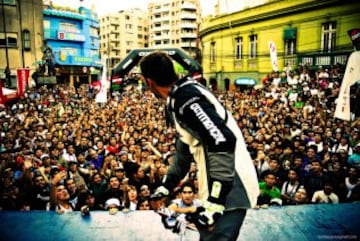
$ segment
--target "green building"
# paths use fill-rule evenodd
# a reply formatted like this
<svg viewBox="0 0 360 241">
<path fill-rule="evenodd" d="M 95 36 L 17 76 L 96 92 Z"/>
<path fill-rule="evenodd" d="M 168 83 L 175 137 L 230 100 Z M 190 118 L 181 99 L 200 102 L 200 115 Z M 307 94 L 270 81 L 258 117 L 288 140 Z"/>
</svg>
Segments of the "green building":
<svg viewBox="0 0 360 241">
<path fill-rule="evenodd" d="M 230 79 L 230 85 L 234 83 L 234 80 L 243 77 L 252 78 L 259 82 L 267 74 L 273 71 L 270 55 L 269 40 L 275 44 L 277 54 L 278 70 L 282 72 L 287 63 L 293 69 L 301 65 L 309 65 L 316 70 L 319 66 L 328 67 L 337 63 L 345 64 L 349 55 L 354 49 L 348 31 L 355 28 L 360 28 L 360 5 L 358 1 L 342 0 L 273 0 L 259 6 L 242 10 L 231 14 L 222 15 L 210 18 L 203 22 L 200 32 L 200 36 L 202 48 L 202 63 L 204 76 L 209 83 L 210 79 L 216 80 L 220 89 L 224 87 L 224 79 Z"/>
</svg>

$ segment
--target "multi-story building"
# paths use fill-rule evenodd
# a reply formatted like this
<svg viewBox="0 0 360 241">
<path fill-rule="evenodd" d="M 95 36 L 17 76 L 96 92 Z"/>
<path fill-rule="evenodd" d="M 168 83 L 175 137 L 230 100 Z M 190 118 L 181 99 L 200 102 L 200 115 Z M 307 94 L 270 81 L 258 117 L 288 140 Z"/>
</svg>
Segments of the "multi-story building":
<svg viewBox="0 0 360 241">
<path fill-rule="evenodd" d="M 99 25 L 97 15 L 89 9 L 82 7 L 75 10 L 69 9 L 64 9 L 53 7 L 49 7 L 43 10 L 44 41 L 43 50 L 51 49 L 56 66 L 61 70 L 56 73 L 58 76 L 58 82 L 62 81 L 71 85 L 77 85 L 83 83 L 89 83 L 93 80 L 98 78 L 98 74 L 101 64 L 99 53 Z"/>
<path fill-rule="evenodd" d="M 216 79 L 219 87 L 224 86 L 224 79 L 232 81 L 240 77 L 248 77 L 260 80 L 273 70 L 270 58 L 269 40 L 275 44 L 277 51 L 278 68 L 281 72 L 287 63 L 292 68 L 302 65 L 309 65 L 316 70 L 319 66 L 328 67 L 337 63 L 346 64 L 347 58 L 353 50 L 352 42 L 347 33 L 350 29 L 359 28 L 360 18 L 360 5 L 354 1 L 340 0 L 274 0 L 252 8 L 248 8 L 234 13 L 220 15 L 210 18 L 202 24 L 200 34 L 202 49 L 202 63 L 205 79 Z"/>
<path fill-rule="evenodd" d="M 148 47 L 148 24 L 147 13 L 137 8 L 134 9 L 122 10 L 116 13 L 105 15 L 100 18 L 100 49 L 101 55 L 107 55 L 108 59 L 109 70 L 127 56 L 127 55 L 132 49 Z"/>
<path fill-rule="evenodd" d="M 28 67 L 34 71 L 37 61 L 41 60 L 42 56 L 41 48 L 43 37 L 42 38 L 43 29 L 42 0 L 2 0 L 0 3 L 0 79 L 5 80 L 6 76 L 4 72 L 7 66 L 10 68 L 10 82 L 4 80 L 4 84 L 8 87 L 16 87 L 16 68 L 24 68 Z"/>
<path fill-rule="evenodd" d="M 163 47 L 161 48 L 177 47 L 183 49 L 191 54 L 197 53 L 195 51 L 199 48 L 198 35 L 199 26 L 201 18 L 200 4 L 199 0 L 158 0 L 149 3 L 148 7 L 149 15 L 149 47 L 154 48 Z"/>
</svg>

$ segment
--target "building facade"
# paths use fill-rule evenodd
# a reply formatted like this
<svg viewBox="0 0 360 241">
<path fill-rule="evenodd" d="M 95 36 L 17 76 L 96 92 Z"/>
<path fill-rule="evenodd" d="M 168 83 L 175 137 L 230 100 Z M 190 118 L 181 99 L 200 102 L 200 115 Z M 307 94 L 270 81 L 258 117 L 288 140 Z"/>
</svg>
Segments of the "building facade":
<svg viewBox="0 0 360 241">
<path fill-rule="evenodd" d="M 0 79 L 2 79 L 6 87 L 16 88 L 16 70 L 19 68 L 30 68 L 31 70 L 35 70 L 37 62 L 41 60 L 42 56 L 41 46 L 43 41 L 43 29 L 42 0 L 1 0 L 0 3 Z M 9 67 L 10 73 L 10 81 L 5 81 L 6 76 L 5 71 L 6 67 Z"/>
<path fill-rule="evenodd" d="M 56 71 L 54 73 L 57 77 L 57 81 L 77 86 L 82 83 L 88 83 L 99 78 L 98 75 L 101 65 L 99 50 L 99 23 L 96 14 L 89 9 L 82 7 L 76 10 L 72 10 L 68 9 L 64 10 L 54 7 L 47 7 L 43 12 L 44 42 L 42 48 L 45 51 L 50 48 L 52 55 Z"/>
<path fill-rule="evenodd" d="M 157 0 L 159 1 L 150 2 L 148 6 L 149 18 L 149 47 L 154 48 L 164 48 L 175 47 L 183 49 L 195 57 L 197 49 L 199 48 L 198 33 L 201 16 L 200 5 L 199 0 Z"/>
<path fill-rule="evenodd" d="M 309 65 L 313 68 L 319 68 L 319 66 L 330 66 L 337 63 L 346 64 L 347 58 L 353 50 L 352 44 L 347 32 L 351 29 L 360 27 L 360 4 L 346 0 L 273 0 L 265 4 L 230 14 L 217 16 L 209 19 L 203 23 L 200 33 L 202 52 L 202 64 L 205 78 L 209 80 L 212 78 L 217 80 L 219 87 L 224 86 L 224 79 L 228 78 L 232 81 L 240 77 L 249 77 L 258 81 L 273 70 L 270 57 L 269 42 L 272 42 L 276 49 L 278 65 L 278 70 L 282 71 L 286 64 L 293 68 L 300 65 Z"/>
<path fill-rule="evenodd" d="M 102 56 L 107 55 L 108 61 L 109 71 L 124 58 L 125 58 L 132 49 L 148 47 L 148 17 L 147 13 L 137 8 L 134 9 L 122 10 L 118 12 L 102 16 L 99 21 L 100 23 L 100 52 Z"/>
</svg>

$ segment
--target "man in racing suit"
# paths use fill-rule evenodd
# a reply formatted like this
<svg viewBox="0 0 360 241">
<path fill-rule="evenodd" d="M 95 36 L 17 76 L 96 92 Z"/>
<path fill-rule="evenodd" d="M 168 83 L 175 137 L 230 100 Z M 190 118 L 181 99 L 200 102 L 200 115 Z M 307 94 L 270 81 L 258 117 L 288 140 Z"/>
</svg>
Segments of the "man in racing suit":
<svg viewBox="0 0 360 241">
<path fill-rule="evenodd" d="M 199 197 L 203 202 L 203 206 L 196 215 L 195 221 L 199 229 L 201 240 L 236 240 L 246 214 L 246 209 L 255 206 L 257 197 L 259 193 L 258 184 L 255 168 L 247 149 L 241 132 L 231 113 L 226 110 L 212 93 L 199 83 L 188 77 L 179 80 L 174 70 L 171 58 L 160 50 L 143 57 L 140 63 L 144 84 L 158 96 L 166 100 L 167 113 L 177 129 L 178 135 L 176 146 L 176 157 L 174 162 L 170 167 L 161 187 L 155 191 L 155 196 L 158 192 L 169 193 L 160 190 L 172 190 L 187 173 L 192 160 L 197 161 L 199 176 Z"/>
</svg>

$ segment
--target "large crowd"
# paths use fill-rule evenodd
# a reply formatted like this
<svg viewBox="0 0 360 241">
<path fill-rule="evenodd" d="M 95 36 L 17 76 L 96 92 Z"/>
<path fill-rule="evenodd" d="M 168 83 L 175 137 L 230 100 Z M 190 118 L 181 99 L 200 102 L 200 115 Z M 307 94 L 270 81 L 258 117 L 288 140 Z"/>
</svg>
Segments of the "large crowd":
<svg viewBox="0 0 360 241">
<path fill-rule="evenodd" d="M 111 213 L 121 210 L 135 210 L 150 209 L 149 196 L 160 185 L 170 163 L 174 160 L 176 131 L 167 123 L 164 112 L 164 103 L 147 90 L 131 84 L 109 97 L 107 103 L 95 103 L 96 88 L 85 84 L 77 88 L 61 84 L 53 86 L 38 86 L 27 90 L 24 97 L 15 103 L 0 107 L 1 148 L 0 157 L 0 210 L 55 210 L 59 213 L 87 208 L 91 210 L 107 210 Z M 334 118 L 336 103 L 343 75 L 343 66 L 337 65 L 329 69 L 312 70 L 306 66 L 272 73 L 262 80 L 262 88 L 236 88 L 222 92 L 210 85 L 218 98 L 232 113 L 241 129 L 259 179 L 260 194 L 257 207 L 264 208 L 273 205 L 295 205 L 317 203 L 336 203 L 355 202 L 360 200 L 360 121 L 357 108 L 352 115 L 350 122 Z M 188 174 L 174 191 L 174 199 L 185 182 L 198 187 L 196 163 L 192 163 Z M 353 100 L 359 100 L 359 86 L 355 85 L 352 89 Z"/>
</svg>

